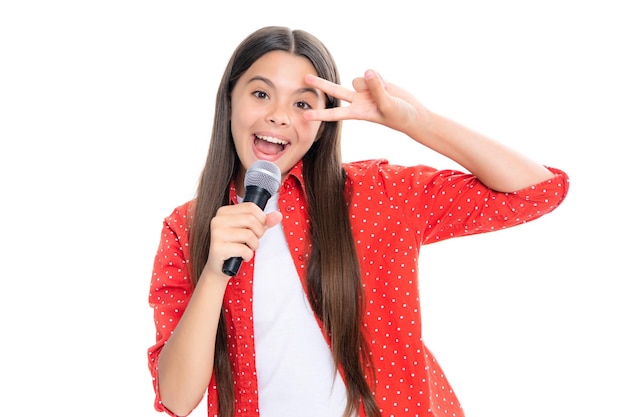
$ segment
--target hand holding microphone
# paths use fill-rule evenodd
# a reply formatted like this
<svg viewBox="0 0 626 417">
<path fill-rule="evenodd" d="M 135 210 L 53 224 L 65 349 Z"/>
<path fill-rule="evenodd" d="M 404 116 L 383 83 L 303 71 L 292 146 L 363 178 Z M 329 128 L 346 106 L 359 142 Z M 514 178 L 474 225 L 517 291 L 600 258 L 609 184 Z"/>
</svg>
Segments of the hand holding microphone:
<svg viewBox="0 0 626 417">
<path fill-rule="evenodd" d="M 247 171 L 244 179 L 245 193 L 243 202 L 252 202 L 263 210 L 266 205 L 268 200 L 278 191 L 281 181 L 281 174 L 280 170 L 276 165 L 269 161 L 259 160 L 252 164 Z M 238 272 L 243 260 L 241 257 L 231 257 L 225 261 L 222 268 L 222 272 L 229 276 L 235 276 Z"/>
</svg>

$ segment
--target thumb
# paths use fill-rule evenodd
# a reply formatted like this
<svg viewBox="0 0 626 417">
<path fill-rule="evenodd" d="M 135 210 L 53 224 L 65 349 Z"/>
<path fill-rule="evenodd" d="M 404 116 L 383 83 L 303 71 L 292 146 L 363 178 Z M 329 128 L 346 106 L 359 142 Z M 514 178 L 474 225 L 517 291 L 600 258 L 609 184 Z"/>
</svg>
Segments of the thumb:
<svg viewBox="0 0 626 417">
<path fill-rule="evenodd" d="M 266 214 L 266 218 L 265 225 L 266 229 L 273 227 L 281 222 L 283 217 L 281 212 L 277 211 Z"/>
<path fill-rule="evenodd" d="M 379 95 L 384 93 L 387 87 L 387 82 L 381 77 L 379 73 L 371 69 L 367 69 L 365 73 L 365 79 L 368 87 L 371 92 L 377 97 L 379 97 Z"/>
<path fill-rule="evenodd" d="M 365 72 L 365 77 L 364 77 L 371 95 L 378 108 L 378 110 L 383 117 L 389 112 L 393 110 L 393 100 L 387 89 L 389 85 L 380 75 L 378 72 L 370 69 Z"/>
</svg>

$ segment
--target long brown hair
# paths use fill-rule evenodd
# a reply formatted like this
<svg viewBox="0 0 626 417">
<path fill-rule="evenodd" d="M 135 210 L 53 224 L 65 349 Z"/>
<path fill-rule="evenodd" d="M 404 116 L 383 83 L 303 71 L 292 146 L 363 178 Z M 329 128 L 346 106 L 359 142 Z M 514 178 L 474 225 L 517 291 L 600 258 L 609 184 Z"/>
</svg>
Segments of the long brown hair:
<svg viewBox="0 0 626 417">
<path fill-rule="evenodd" d="M 362 403 L 368 417 L 381 416 L 367 379 L 374 381 L 374 369 L 361 323 L 364 307 L 360 270 L 348 214 L 349 190 L 345 190 L 345 173 L 342 167 L 340 143 L 341 122 L 323 122 L 318 133 L 318 139 L 303 158 L 304 177 L 310 223 L 311 256 L 306 269 L 307 293 L 313 310 L 330 336 L 332 353 L 336 365 L 344 371 L 348 397 L 346 416 L 358 410 Z M 235 149 L 230 126 L 230 95 L 239 78 L 260 57 L 270 51 L 283 50 L 308 59 L 320 77 L 339 84 L 340 80 L 334 59 L 324 45 L 315 37 L 305 31 L 273 26 L 259 29 L 251 34 L 239 44 L 227 65 L 217 93 L 213 128 L 205 166 L 199 181 L 191 229 L 190 251 L 194 286 L 207 260 L 210 242 L 210 222 L 220 207 L 229 203 L 229 184 L 237 178 L 241 167 Z M 221 314 L 215 349 L 214 370 L 218 388 L 219 417 L 234 417 L 234 391 L 231 367 L 228 358 L 225 320 Z M 326 107 L 338 107 L 339 100 L 327 96 Z"/>
</svg>

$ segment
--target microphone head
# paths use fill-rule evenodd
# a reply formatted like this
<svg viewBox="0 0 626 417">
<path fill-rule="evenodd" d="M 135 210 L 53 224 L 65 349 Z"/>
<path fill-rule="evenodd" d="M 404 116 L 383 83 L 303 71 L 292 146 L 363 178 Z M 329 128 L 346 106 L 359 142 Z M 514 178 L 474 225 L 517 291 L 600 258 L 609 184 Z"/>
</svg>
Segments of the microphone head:
<svg viewBox="0 0 626 417">
<path fill-rule="evenodd" d="M 281 172 L 277 165 L 269 161 L 259 160 L 252 164 L 245 174 L 244 183 L 244 187 L 253 186 L 262 188 L 268 191 L 273 196 L 279 189 L 281 181 Z"/>
</svg>

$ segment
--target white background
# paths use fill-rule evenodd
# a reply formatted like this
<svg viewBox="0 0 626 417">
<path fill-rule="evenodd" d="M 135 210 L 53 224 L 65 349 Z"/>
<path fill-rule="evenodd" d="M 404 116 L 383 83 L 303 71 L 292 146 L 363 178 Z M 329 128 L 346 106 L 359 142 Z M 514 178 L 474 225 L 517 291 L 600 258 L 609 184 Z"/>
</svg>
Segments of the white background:
<svg viewBox="0 0 626 417">
<path fill-rule="evenodd" d="M 626 416 L 624 264 L 624 192 L 620 175 L 625 141 L 626 80 L 625 12 L 619 1 L 381 1 L 252 2 L 78 1 L 4 1 L 0 6 L 0 166 L 2 238 L 0 252 L 0 378 L 1 415 L 41 416 L 48 412 L 68 416 L 156 416 L 145 350 L 154 342 L 154 330 L 147 298 L 152 264 L 164 215 L 193 196 L 208 144 L 216 88 L 231 51 L 245 35 L 261 26 L 275 24 L 308 30 L 324 41 L 336 57 L 345 85 L 369 67 L 414 93 L 428 107 L 500 140 L 543 163 L 565 169 L 571 176 L 571 192 L 560 209 L 534 222 L 502 232 L 444 242 L 422 249 L 421 284 L 425 340 L 442 364 L 469 417 Z M 385 157 L 396 163 L 424 163 L 446 169 L 455 165 L 391 131 L 358 122 L 344 123 L 344 159 Z M 203 404 L 192 416 L 206 416 Z"/>
</svg>

